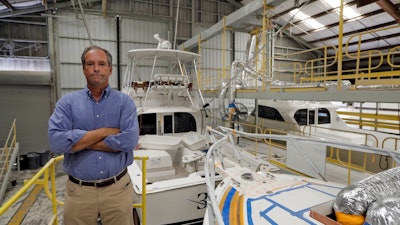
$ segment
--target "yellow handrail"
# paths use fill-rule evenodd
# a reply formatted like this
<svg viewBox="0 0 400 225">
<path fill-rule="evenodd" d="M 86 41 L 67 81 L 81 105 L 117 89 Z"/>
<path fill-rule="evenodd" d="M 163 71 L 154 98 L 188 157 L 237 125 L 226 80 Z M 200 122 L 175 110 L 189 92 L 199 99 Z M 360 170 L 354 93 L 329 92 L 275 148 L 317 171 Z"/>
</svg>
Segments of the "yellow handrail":
<svg viewBox="0 0 400 225">
<path fill-rule="evenodd" d="M 371 166 L 367 162 L 367 157 L 368 153 L 363 153 L 363 158 L 361 165 L 359 165 L 356 163 L 352 162 L 352 158 L 354 158 L 353 150 L 341 149 L 335 148 L 327 145 L 327 163 L 329 162 L 338 165 L 340 165 L 347 169 L 347 181 L 349 185 L 351 182 L 351 171 L 370 172 L 374 171 L 368 170 L 367 166 Z M 365 136 L 363 145 L 367 145 L 369 139 L 374 147 L 378 147 L 380 144 L 377 137 L 368 133 L 349 131 L 329 128 L 313 126 L 311 127 L 310 125 L 303 127 L 303 133 L 299 133 L 299 135 L 303 136 L 306 134 L 305 129 L 326 129 L 353 133 Z M 285 150 L 286 149 L 284 145 L 278 145 L 274 143 L 267 139 L 264 139 L 262 142 L 268 146 L 267 152 L 268 160 L 275 165 L 287 169 L 289 169 L 293 172 L 298 172 L 294 170 L 286 167 L 286 165 L 281 162 L 275 160 L 271 157 L 272 151 L 272 147 L 280 148 Z M 285 135 L 286 133 L 285 131 L 269 129 L 259 125 L 255 125 L 237 122 L 238 121 L 232 121 L 230 124 L 240 125 L 245 131 L 247 126 L 247 129 L 258 129 L 265 129 L 261 132 L 264 134 L 278 134 Z M 255 151 L 247 150 L 253 153 L 258 153 L 258 144 L 260 140 L 256 138 L 253 139 Z M 347 159 L 341 159 L 341 152 L 347 151 Z M 372 161 L 374 162 L 375 157 L 376 156 L 372 155 Z M 396 142 L 396 146 L 399 141 L 400 143 L 400 137 Z M 253 133 L 260 133 L 258 132 L 250 132 Z M 383 144 L 382 142 L 382 147 L 384 147 Z M 385 141 L 388 142 L 388 140 Z"/>
<path fill-rule="evenodd" d="M 355 117 L 356 118 L 351 118 L 343 117 L 343 119 L 347 124 L 351 124 L 358 125 L 363 127 L 366 126 L 368 127 L 388 129 L 395 131 L 397 133 L 399 130 L 399 123 L 400 119 L 399 115 L 385 114 L 366 113 L 356 112 L 336 111 L 340 115 Z"/>
<path fill-rule="evenodd" d="M 0 216 L 6 212 L 16 201 L 24 195 L 32 185 L 37 184 L 42 184 L 45 188 L 45 192 L 47 197 L 51 200 L 52 204 L 52 209 L 53 215 L 50 220 L 49 224 L 53 224 L 58 225 L 57 208 L 58 205 L 63 206 L 63 202 L 56 199 L 56 195 L 55 164 L 60 161 L 64 159 L 64 156 L 59 156 L 51 159 L 29 180 L 24 182 L 24 186 L 6 202 L 0 207 Z M 142 219 L 141 224 L 146 225 L 146 164 L 147 156 L 141 157 L 134 156 L 134 160 L 142 160 L 143 169 L 142 184 L 142 202 L 137 204 L 133 204 L 133 207 L 142 208 Z M 50 172 L 51 188 L 51 192 L 50 194 L 48 180 L 49 174 Z M 43 174 L 43 179 L 38 179 L 42 176 Z"/>
<path fill-rule="evenodd" d="M 142 219 L 141 224 L 146 225 L 147 221 L 147 216 L 146 218 L 147 212 L 146 191 L 146 184 L 147 170 L 146 161 L 150 158 L 147 156 L 135 156 L 134 159 L 137 160 L 142 160 L 142 199 L 141 197 L 142 202 L 141 203 L 133 204 L 133 207 L 136 208 L 142 208 Z"/>
<path fill-rule="evenodd" d="M 9 132 L 8 136 L 6 140 L 2 154 L 0 156 L 0 161 L 4 161 L 6 163 L 4 163 L 2 168 L 0 168 L 0 177 L 3 177 L 4 170 L 5 172 L 9 165 L 9 164 L 11 149 L 16 147 L 16 119 L 14 119 Z M 10 140 L 11 138 L 11 142 Z"/>
<path fill-rule="evenodd" d="M 247 86 L 241 89 L 256 92 L 269 92 L 289 90 L 294 91 L 327 91 L 335 81 L 339 87 L 343 81 L 348 81 L 351 89 L 356 90 L 365 86 L 378 85 L 396 85 L 400 84 L 400 65 L 397 60 L 400 56 L 400 46 L 394 46 L 386 52 L 380 49 L 376 49 L 362 50 L 361 45 L 367 40 L 366 36 L 374 35 L 381 32 L 392 32 L 400 27 L 397 23 L 396 25 L 378 29 L 370 30 L 352 35 L 339 46 L 333 46 L 329 45 L 305 50 L 293 48 L 284 48 L 285 52 L 277 51 L 272 54 L 268 54 L 259 52 L 254 56 L 248 70 L 241 75 L 243 80 L 247 82 Z M 220 68 L 209 65 L 203 65 L 203 70 L 207 70 L 207 74 L 203 72 L 203 91 L 212 90 L 218 90 L 221 84 L 221 80 L 225 80 L 225 73 L 230 70 L 224 66 Z M 350 62 L 354 62 L 354 68 L 346 69 L 341 67 L 342 61 Z M 267 69 L 258 67 L 258 65 L 267 66 Z M 260 60 L 258 54 L 263 57 L 268 57 Z M 250 35 L 256 35 L 256 32 L 251 32 Z M 261 36 L 265 39 L 265 34 Z M 319 86 L 319 90 L 314 88 Z M 265 50 L 264 46 L 261 50 Z M 268 84 L 268 88 L 264 87 Z"/>
</svg>

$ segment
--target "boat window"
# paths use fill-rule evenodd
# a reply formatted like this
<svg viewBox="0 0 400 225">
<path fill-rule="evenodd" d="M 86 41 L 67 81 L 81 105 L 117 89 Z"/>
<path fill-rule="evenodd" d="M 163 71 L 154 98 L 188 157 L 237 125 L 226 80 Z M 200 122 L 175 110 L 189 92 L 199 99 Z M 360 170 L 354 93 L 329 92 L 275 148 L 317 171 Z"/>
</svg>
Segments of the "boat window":
<svg viewBox="0 0 400 225">
<path fill-rule="evenodd" d="M 164 134 L 172 133 L 173 129 L 173 126 L 172 115 L 164 115 Z"/>
<path fill-rule="evenodd" d="M 177 133 L 188 132 L 192 131 L 196 131 L 196 121 L 194 117 L 189 113 L 175 113 L 174 116 L 174 123 L 175 121 L 174 132 Z"/>
<path fill-rule="evenodd" d="M 150 114 L 142 114 L 138 116 L 140 129 L 140 135 L 152 134 L 156 134 L 156 114 L 154 113 Z"/>
<path fill-rule="evenodd" d="M 303 125 L 314 124 L 315 115 L 315 111 L 313 110 L 308 111 L 308 109 L 300 109 L 299 111 L 298 109 L 294 115 L 294 118 L 299 125 Z M 308 121 L 307 119 L 308 117 Z"/>
<path fill-rule="evenodd" d="M 324 108 L 320 108 L 319 110 L 318 108 L 318 124 L 329 124 L 330 122 L 330 114 L 328 109 Z"/>
<path fill-rule="evenodd" d="M 281 121 L 285 121 L 279 112 L 279 111 L 274 108 L 266 106 L 259 105 L 258 108 L 258 117 L 268 119 Z M 255 115 L 255 110 L 252 110 L 254 111 L 250 114 L 253 116 Z"/>
<path fill-rule="evenodd" d="M 314 124 L 315 118 L 315 110 L 309 110 L 309 123 L 307 124 Z"/>
</svg>

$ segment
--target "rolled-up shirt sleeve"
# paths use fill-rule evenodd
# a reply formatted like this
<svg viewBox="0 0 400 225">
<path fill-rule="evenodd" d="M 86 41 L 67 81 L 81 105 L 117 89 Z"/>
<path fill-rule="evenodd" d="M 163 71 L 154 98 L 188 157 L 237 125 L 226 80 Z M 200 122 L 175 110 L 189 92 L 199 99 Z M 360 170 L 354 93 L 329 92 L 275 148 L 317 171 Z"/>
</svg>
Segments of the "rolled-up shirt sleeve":
<svg viewBox="0 0 400 225">
<path fill-rule="evenodd" d="M 120 123 L 120 133 L 106 137 L 104 140 L 105 144 L 111 148 L 118 151 L 125 152 L 132 151 L 137 144 L 139 136 L 138 121 L 137 115 L 136 106 L 132 99 L 131 100 L 126 94 L 123 99 L 124 104 L 122 105 L 124 106 L 121 112 Z"/>
<path fill-rule="evenodd" d="M 48 134 L 50 149 L 56 153 L 62 154 L 67 153 L 72 153 L 71 149 L 86 133 L 88 131 L 77 129 L 73 129 L 72 120 L 70 112 L 69 113 L 70 109 L 67 98 L 62 98 L 57 104 L 55 110 L 51 116 L 49 120 L 48 130 Z"/>
</svg>

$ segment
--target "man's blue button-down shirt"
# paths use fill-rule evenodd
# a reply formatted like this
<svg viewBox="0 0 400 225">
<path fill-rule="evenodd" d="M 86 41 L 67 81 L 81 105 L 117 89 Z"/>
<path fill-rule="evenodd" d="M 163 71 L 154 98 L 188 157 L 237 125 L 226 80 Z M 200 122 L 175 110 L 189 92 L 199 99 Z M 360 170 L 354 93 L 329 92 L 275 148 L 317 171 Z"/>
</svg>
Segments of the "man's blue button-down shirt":
<svg viewBox="0 0 400 225">
<path fill-rule="evenodd" d="M 88 88 L 65 95 L 57 102 L 55 110 L 50 118 L 48 131 L 50 147 L 53 152 L 57 153 L 64 154 L 65 158 L 63 163 L 64 171 L 68 174 L 83 180 L 96 180 L 108 178 L 117 174 L 133 162 L 133 150 L 138 142 L 138 123 L 136 107 L 132 99 L 127 95 L 109 87 L 103 91 L 101 99 L 97 102 L 92 96 Z M 109 152 L 87 149 L 74 153 L 71 149 L 88 131 L 104 127 L 113 128 L 120 128 L 120 133 L 106 137 L 104 140 L 107 146 L 120 152 Z"/>
</svg>

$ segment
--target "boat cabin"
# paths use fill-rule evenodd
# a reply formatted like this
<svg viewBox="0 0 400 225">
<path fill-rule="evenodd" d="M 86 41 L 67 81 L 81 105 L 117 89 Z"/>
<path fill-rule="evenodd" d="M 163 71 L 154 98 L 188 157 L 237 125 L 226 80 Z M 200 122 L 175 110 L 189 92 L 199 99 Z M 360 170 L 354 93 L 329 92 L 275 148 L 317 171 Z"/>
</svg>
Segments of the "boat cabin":
<svg viewBox="0 0 400 225">
<path fill-rule="evenodd" d="M 248 118 L 248 122 L 253 123 L 256 121 L 256 114 L 258 118 L 258 123 L 261 127 L 289 131 L 299 131 L 303 126 L 311 125 L 342 129 L 347 126 L 344 121 L 340 118 L 336 112 L 335 105 L 314 102 L 298 101 L 288 101 L 266 100 L 259 100 L 258 107 L 253 110 Z"/>
</svg>

